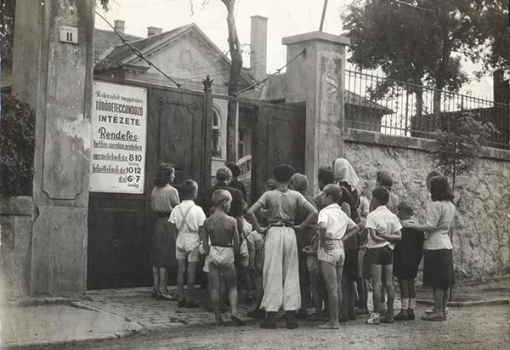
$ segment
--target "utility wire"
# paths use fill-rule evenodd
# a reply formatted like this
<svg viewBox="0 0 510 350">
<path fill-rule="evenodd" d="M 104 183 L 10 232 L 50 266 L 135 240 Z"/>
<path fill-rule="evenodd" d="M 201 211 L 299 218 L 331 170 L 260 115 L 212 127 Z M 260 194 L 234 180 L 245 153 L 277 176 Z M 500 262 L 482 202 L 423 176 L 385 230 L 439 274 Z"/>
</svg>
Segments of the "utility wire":
<svg viewBox="0 0 510 350">
<path fill-rule="evenodd" d="M 96 11 L 95 10 L 96 15 L 97 15 L 103 19 L 113 30 L 119 37 L 124 45 L 128 46 L 135 54 L 138 57 L 147 63 L 149 66 L 154 68 L 168 79 L 174 83 L 178 88 L 181 88 L 182 84 L 177 83 L 177 82 L 160 69 L 144 56 L 142 52 L 128 43 L 124 38 L 106 18 Z"/>
<path fill-rule="evenodd" d="M 258 81 L 251 85 L 241 90 L 234 94 L 236 97 L 241 94 L 254 88 L 264 83 L 273 78 L 281 73 L 281 71 L 292 63 L 299 57 L 302 55 L 306 54 L 306 49 L 305 47 L 302 51 L 287 63 L 283 66 L 275 71 L 275 72 L 264 79 L 260 81 Z"/>
</svg>

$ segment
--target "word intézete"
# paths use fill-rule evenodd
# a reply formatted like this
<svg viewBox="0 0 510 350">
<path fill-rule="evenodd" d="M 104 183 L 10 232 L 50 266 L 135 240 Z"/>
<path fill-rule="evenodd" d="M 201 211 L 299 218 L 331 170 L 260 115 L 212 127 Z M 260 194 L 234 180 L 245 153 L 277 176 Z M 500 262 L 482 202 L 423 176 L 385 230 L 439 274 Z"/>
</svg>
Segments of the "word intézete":
<svg viewBox="0 0 510 350">
<path fill-rule="evenodd" d="M 101 127 L 98 129 L 98 133 L 101 139 L 114 140 L 121 140 L 137 142 L 139 138 L 138 135 L 134 134 L 130 131 L 129 130 L 124 132 L 123 131 L 113 132 L 108 132 L 106 128 L 105 127 Z"/>
<path fill-rule="evenodd" d="M 137 126 L 141 126 L 141 123 L 139 119 L 126 117 L 117 116 L 103 115 L 98 115 L 98 118 L 99 122 L 107 122 L 115 124 L 133 125 Z"/>
</svg>

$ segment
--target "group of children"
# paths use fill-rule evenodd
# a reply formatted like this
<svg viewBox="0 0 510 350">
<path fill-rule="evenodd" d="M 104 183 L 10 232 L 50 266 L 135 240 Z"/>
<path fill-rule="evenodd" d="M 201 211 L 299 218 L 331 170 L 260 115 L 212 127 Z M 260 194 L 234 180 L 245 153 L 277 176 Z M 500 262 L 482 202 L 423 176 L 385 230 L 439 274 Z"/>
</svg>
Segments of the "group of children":
<svg viewBox="0 0 510 350">
<path fill-rule="evenodd" d="M 366 290 L 365 278 L 372 280 L 374 309 L 366 324 L 392 323 L 396 320 L 413 320 L 415 299 L 414 282 L 421 258 L 424 235 L 420 230 L 402 227 L 401 220 L 408 221 L 413 215 L 412 207 L 402 201 L 397 208 L 398 217 L 390 211 L 391 185 L 383 175 L 372 193 L 371 210 L 365 218 L 360 214 L 357 193 L 344 190 L 347 182 L 326 180 L 319 174 L 320 195 L 316 197 L 317 205 L 313 205 L 299 192 L 288 188 L 295 171 L 289 164 L 279 164 L 273 170 L 273 180 L 259 199 L 246 212 L 246 218 L 228 216 L 233 196 L 225 189 L 216 189 L 212 195 L 211 215 L 207 218 L 202 208 L 194 204 L 198 190 L 196 182 L 188 180 L 183 183 L 181 192 L 183 201 L 172 210 L 169 220 L 178 230 L 177 245 L 179 307 L 194 307 L 193 293 L 196 266 L 201 252 L 207 256 L 204 270 L 209 272 L 210 294 L 217 324 L 223 323 L 220 305 L 222 285 L 226 285 L 226 292 L 231 309 L 231 319 L 238 325 L 245 324 L 236 311 L 238 302 L 236 265 L 241 266 L 247 285 L 255 285 L 257 289 L 256 308 L 247 316 L 265 320 L 259 326 L 271 329 L 277 328 L 276 315 L 282 308 L 285 312 L 286 326 L 291 329 L 298 326 L 296 315 L 302 307 L 302 299 L 311 295 L 301 295 L 298 265 L 299 255 L 296 234 L 316 224 L 317 232 L 310 245 L 302 249 L 309 272 L 315 310 L 312 320 L 322 320 L 322 305 L 326 305 L 329 321 L 317 327 L 324 329 L 338 329 L 342 305 L 351 292 L 345 287 L 348 282 L 346 270 L 352 275 L 353 259 L 357 261 L 352 280 L 358 284 L 358 299 L 362 300 Z M 402 311 L 395 317 L 393 308 L 395 293 L 393 286 L 393 275 L 398 276 L 402 298 Z M 355 237 L 354 258 L 349 258 L 346 252 L 346 242 L 351 242 Z M 354 204 L 346 208 L 341 198 L 346 195 L 355 198 Z M 303 220 L 295 222 L 298 209 L 305 212 Z M 187 299 L 184 292 L 184 276 L 187 271 L 188 279 Z M 351 318 L 353 306 L 347 306 L 347 320 Z M 358 309 L 367 308 L 360 303 Z M 385 298 L 387 307 L 382 304 Z"/>
</svg>

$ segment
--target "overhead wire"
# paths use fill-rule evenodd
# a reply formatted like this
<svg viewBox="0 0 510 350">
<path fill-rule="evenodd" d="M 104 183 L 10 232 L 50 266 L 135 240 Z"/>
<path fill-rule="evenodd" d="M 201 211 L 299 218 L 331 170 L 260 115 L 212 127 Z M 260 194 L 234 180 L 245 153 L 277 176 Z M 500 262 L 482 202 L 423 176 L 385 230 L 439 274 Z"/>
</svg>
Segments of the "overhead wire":
<svg viewBox="0 0 510 350">
<path fill-rule="evenodd" d="M 144 61 L 151 67 L 155 69 L 176 85 L 179 88 L 181 88 L 182 84 L 180 84 L 164 72 L 158 67 L 151 62 L 150 60 L 145 57 L 141 51 L 131 45 L 115 28 L 108 20 L 97 11 L 94 12 L 107 23 L 119 37 L 124 45 L 125 45 L 131 49 L 135 54 L 138 57 Z"/>
</svg>

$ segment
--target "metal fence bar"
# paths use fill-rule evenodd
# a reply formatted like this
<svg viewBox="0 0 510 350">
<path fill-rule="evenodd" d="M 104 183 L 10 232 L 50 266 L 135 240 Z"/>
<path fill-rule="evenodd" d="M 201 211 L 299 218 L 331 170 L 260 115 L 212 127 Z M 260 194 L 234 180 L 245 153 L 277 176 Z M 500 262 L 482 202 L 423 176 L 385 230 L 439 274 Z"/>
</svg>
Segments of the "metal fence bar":
<svg viewBox="0 0 510 350">
<path fill-rule="evenodd" d="M 446 91 L 440 91 L 439 112 L 435 111 L 434 106 L 435 96 L 439 91 L 434 89 L 410 83 L 403 82 L 357 71 L 346 70 L 346 126 L 359 129 L 382 132 L 388 134 L 408 137 L 433 138 L 439 129 L 454 130 L 457 125 L 456 121 L 466 112 L 471 112 L 476 120 L 483 124 L 491 123 L 495 128 L 489 139 L 489 147 L 509 149 L 510 133 L 510 108 L 508 104 L 493 101 L 474 96 Z"/>
</svg>

